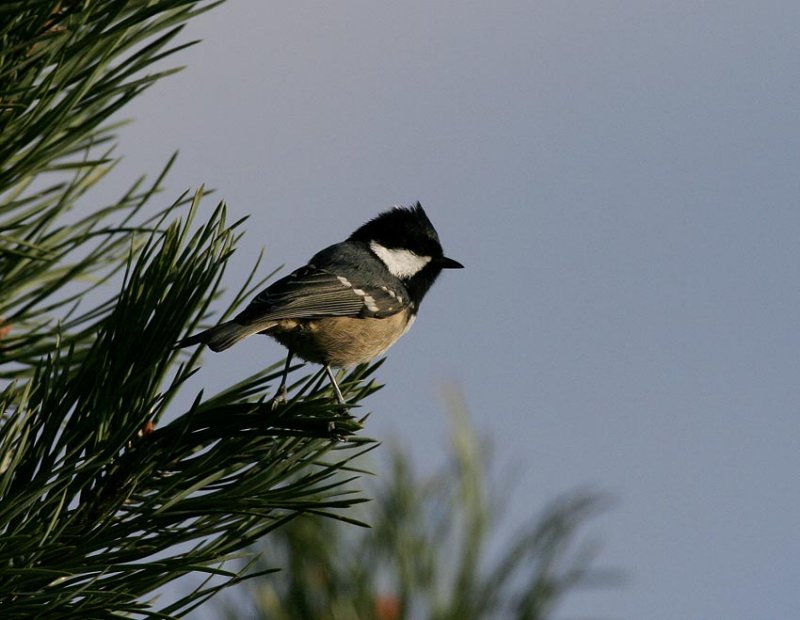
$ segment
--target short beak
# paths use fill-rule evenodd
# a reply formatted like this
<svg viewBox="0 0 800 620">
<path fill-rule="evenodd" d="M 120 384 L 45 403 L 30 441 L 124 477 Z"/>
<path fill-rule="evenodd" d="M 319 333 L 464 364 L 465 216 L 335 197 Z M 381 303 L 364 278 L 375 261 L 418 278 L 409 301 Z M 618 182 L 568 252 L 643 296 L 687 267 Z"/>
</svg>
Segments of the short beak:
<svg viewBox="0 0 800 620">
<path fill-rule="evenodd" d="M 440 267 L 444 269 L 451 268 L 463 268 L 464 266 L 459 262 L 452 259 L 446 257 L 442 257 L 439 261 Z"/>
</svg>

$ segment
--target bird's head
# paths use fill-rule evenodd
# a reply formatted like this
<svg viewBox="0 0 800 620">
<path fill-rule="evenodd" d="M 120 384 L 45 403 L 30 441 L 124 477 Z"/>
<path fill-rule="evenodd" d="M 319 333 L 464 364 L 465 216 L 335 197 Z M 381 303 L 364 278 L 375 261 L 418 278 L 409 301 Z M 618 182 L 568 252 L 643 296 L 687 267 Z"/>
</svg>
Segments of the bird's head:
<svg viewBox="0 0 800 620">
<path fill-rule="evenodd" d="M 370 249 L 383 263 L 391 274 L 401 280 L 408 290 L 413 301 L 418 305 L 443 268 L 463 268 L 462 264 L 445 256 L 437 232 L 418 201 L 413 207 L 396 207 L 380 214 L 360 227 L 350 236 L 350 240 L 366 244 Z"/>
</svg>

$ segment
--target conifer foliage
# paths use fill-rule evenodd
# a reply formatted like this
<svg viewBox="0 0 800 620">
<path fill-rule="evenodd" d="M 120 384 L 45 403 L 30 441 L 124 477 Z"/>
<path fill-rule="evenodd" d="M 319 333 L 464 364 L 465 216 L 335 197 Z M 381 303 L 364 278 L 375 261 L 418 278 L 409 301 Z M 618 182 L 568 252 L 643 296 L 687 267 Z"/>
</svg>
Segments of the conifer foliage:
<svg viewBox="0 0 800 620">
<path fill-rule="evenodd" d="M 169 67 L 172 55 L 188 45 L 177 40 L 186 21 L 215 5 L 197 0 L 27 0 L 0 4 L 0 614 L 4 619 L 39 617 L 74 618 L 181 617 L 221 588 L 243 578 L 243 572 L 229 570 L 223 561 L 300 514 L 345 518 L 347 508 L 362 499 L 347 491 L 349 462 L 374 444 L 354 434 L 363 426 L 335 402 L 320 373 L 296 379 L 288 404 L 273 408 L 269 401 L 281 362 L 211 397 L 201 392 L 179 399 L 192 405 L 175 407 L 175 397 L 198 368 L 199 354 L 175 350 L 172 345 L 204 320 L 241 231 L 241 221 L 229 223 L 224 203 L 203 219 L 203 189 L 165 202 L 159 192 L 172 160 L 149 184 L 143 176 L 116 200 L 102 204 L 93 190 L 115 164 L 113 150 L 120 109 L 175 68 Z M 165 584 L 193 571 L 217 577 L 178 600 L 159 602 L 152 595 Z M 340 382 L 352 405 L 377 388 L 368 378 L 375 366 L 358 368 Z M 254 280 L 253 273 L 235 297 L 231 311 L 264 283 Z"/>
<path fill-rule="evenodd" d="M 191 391 L 187 380 L 198 371 L 200 351 L 176 350 L 173 344 L 210 319 L 209 306 L 221 295 L 221 276 L 243 230 L 242 220 L 229 222 L 225 204 L 206 209 L 204 189 L 165 199 L 163 185 L 173 159 L 149 182 L 143 175 L 115 200 L 101 199 L 96 189 L 112 168 L 121 109 L 174 70 L 173 55 L 189 45 L 178 36 L 187 21 L 219 4 L 202 0 L 11 0 L 0 3 L 0 616 L 5 620 L 28 618 L 179 618 L 223 588 L 286 566 L 288 572 L 248 592 L 270 595 L 257 611 L 269 618 L 430 618 L 546 618 L 565 593 L 587 580 L 587 558 L 570 553 L 574 532 L 596 505 L 591 497 L 578 496 L 547 511 L 491 564 L 486 559 L 486 541 L 494 523 L 475 443 L 456 427 L 453 466 L 431 482 L 418 481 L 403 458 L 397 458 L 370 511 L 353 509 L 364 499 L 349 487 L 360 472 L 354 461 L 376 445 L 360 434 L 364 421 L 353 418 L 349 409 L 378 388 L 370 377 L 379 364 L 359 367 L 338 380 L 349 405 L 337 405 L 322 371 L 295 378 L 287 402 L 275 407 L 271 399 L 283 365 L 281 361 L 214 395 Z M 209 576 L 195 590 L 171 597 L 155 596 L 168 584 L 191 573 Z M 263 286 L 255 265 L 220 322 Z M 363 515 L 375 526 L 368 537 L 361 528 L 335 528 L 334 520 L 354 524 Z M 243 552 L 257 548 L 268 554 L 263 561 L 240 561 Z"/>
<path fill-rule="evenodd" d="M 278 565 L 288 569 L 238 586 L 212 604 L 220 611 L 215 617 L 269 620 L 400 620 L 422 618 L 433 620 L 548 620 L 556 616 L 568 598 L 580 594 L 588 597 L 592 589 L 619 586 L 621 573 L 593 564 L 597 549 L 579 533 L 586 521 L 606 505 L 608 499 L 589 491 L 570 492 L 551 502 L 540 514 L 529 516 L 520 528 L 508 527 L 509 498 L 520 495 L 509 487 L 498 490 L 490 453 L 471 427 L 464 403 L 454 393 L 451 402 L 451 445 L 440 471 L 422 476 L 406 444 L 379 451 L 385 461 L 379 476 L 364 479 L 371 501 L 351 510 L 371 526 L 368 531 L 338 522 L 301 517 L 256 544 L 261 553 L 256 565 L 263 570 Z"/>
</svg>

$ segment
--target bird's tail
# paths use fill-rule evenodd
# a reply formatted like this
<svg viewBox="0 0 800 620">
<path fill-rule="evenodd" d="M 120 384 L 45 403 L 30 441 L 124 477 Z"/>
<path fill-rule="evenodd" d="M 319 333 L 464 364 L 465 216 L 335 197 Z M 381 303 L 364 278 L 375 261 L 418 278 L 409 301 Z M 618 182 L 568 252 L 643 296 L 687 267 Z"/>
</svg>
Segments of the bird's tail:
<svg viewBox="0 0 800 620">
<path fill-rule="evenodd" d="M 176 347 L 181 348 L 191 346 L 198 344 L 205 344 L 213 351 L 218 352 L 227 349 L 243 339 L 253 334 L 264 330 L 264 326 L 243 325 L 232 321 L 228 321 L 177 342 Z"/>
</svg>

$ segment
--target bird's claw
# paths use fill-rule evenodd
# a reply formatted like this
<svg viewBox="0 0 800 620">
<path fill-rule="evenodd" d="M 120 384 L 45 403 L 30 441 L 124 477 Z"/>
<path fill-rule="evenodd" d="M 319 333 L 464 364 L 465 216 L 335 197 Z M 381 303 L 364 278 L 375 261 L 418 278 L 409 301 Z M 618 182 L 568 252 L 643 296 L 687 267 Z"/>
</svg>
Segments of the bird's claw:
<svg viewBox="0 0 800 620">
<path fill-rule="evenodd" d="M 271 408 L 273 411 L 277 410 L 281 406 L 285 405 L 288 399 L 288 392 L 285 385 L 281 385 L 276 395 L 271 402 Z"/>
</svg>

